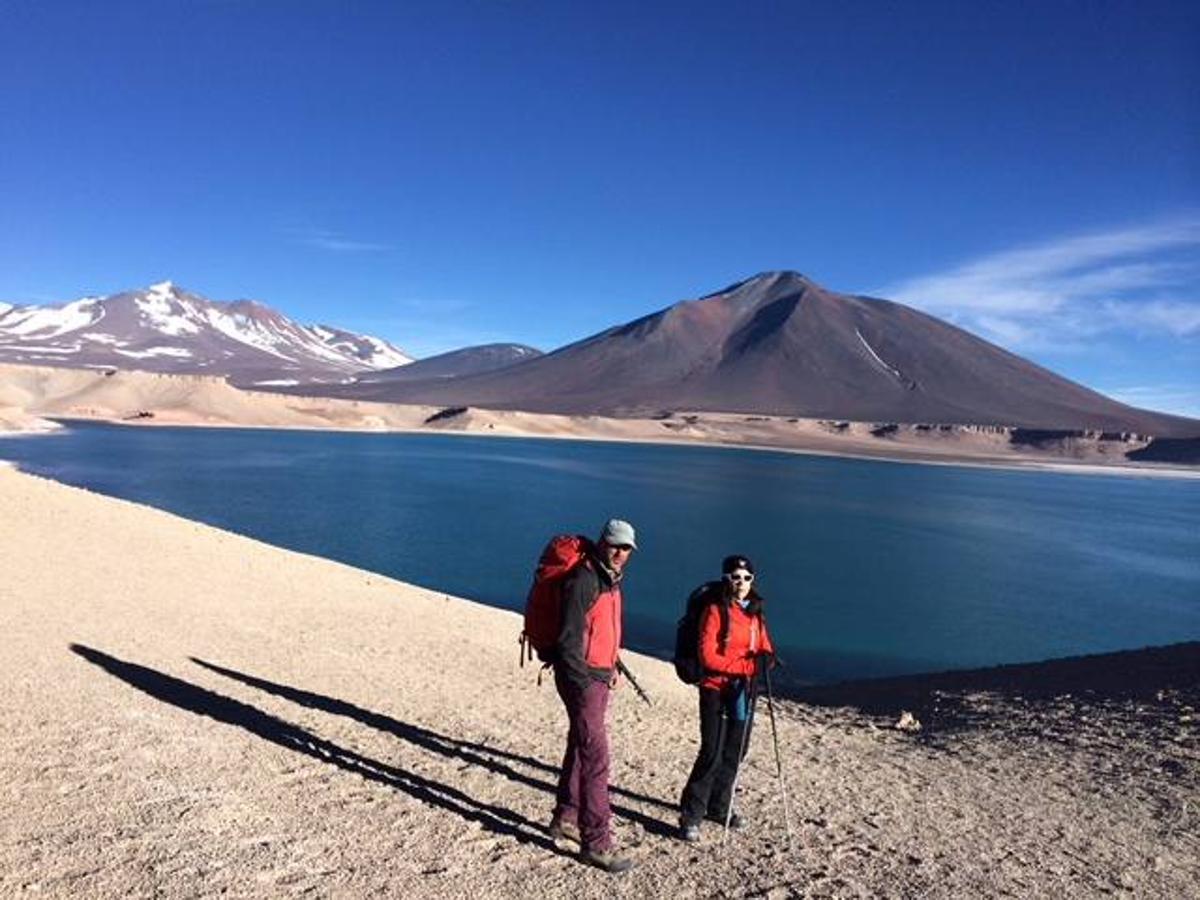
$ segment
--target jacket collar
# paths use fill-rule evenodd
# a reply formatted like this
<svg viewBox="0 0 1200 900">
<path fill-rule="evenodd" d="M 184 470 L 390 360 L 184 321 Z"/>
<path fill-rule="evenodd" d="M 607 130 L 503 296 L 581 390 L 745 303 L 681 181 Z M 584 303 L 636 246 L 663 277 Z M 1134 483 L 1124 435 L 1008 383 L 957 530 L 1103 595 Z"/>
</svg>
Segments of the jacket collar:
<svg viewBox="0 0 1200 900">
<path fill-rule="evenodd" d="M 601 557 L 596 552 L 592 552 L 589 556 L 589 560 L 603 585 L 608 589 L 619 583 L 624 573 L 615 571 L 608 567 Z"/>
</svg>

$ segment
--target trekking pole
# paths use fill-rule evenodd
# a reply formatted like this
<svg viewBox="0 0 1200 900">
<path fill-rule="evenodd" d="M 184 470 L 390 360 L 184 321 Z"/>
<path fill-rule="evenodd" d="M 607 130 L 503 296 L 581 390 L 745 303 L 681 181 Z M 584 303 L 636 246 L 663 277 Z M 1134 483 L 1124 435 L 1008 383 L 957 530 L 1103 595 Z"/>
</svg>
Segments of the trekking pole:
<svg viewBox="0 0 1200 900">
<path fill-rule="evenodd" d="M 653 705 L 651 698 L 639 684 L 624 662 L 618 658 L 616 665 L 617 670 L 624 676 L 638 695 L 643 700 L 649 705 Z"/>
<path fill-rule="evenodd" d="M 756 678 L 751 678 L 747 685 L 747 713 L 741 738 L 738 758 L 730 793 L 729 803 L 727 808 L 720 847 L 724 848 L 728 837 L 743 760 L 746 752 L 757 699 Z"/>
<path fill-rule="evenodd" d="M 793 846 L 793 838 L 790 820 L 790 811 L 778 739 L 773 702 L 773 693 L 769 665 L 764 665 L 767 690 L 767 700 L 775 754 L 781 794 L 784 811 L 785 827 L 788 839 L 789 849 Z"/>
</svg>

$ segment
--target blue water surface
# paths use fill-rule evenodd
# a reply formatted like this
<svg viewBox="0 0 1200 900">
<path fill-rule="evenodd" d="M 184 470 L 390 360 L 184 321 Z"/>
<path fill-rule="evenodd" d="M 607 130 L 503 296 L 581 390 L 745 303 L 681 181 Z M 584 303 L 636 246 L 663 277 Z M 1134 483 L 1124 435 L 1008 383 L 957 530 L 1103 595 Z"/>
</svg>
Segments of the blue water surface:
<svg viewBox="0 0 1200 900">
<path fill-rule="evenodd" d="M 595 532 L 610 515 L 635 523 L 641 549 L 630 564 L 626 588 L 628 645 L 669 656 L 676 618 L 691 587 L 718 574 L 720 558 L 735 551 L 753 558 L 790 681 L 818 681 L 1016 662 L 1200 639 L 1200 481 L 873 462 L 734 449 L 442 435 L 392 435 L 73 424 L 64 434 L 0 440 L 0 457 L 17 461 L 23 469 L 296 549 L 500 607 L 521 609 L 537 555 L 548 536 L 561 531 Z"/>
</svg>

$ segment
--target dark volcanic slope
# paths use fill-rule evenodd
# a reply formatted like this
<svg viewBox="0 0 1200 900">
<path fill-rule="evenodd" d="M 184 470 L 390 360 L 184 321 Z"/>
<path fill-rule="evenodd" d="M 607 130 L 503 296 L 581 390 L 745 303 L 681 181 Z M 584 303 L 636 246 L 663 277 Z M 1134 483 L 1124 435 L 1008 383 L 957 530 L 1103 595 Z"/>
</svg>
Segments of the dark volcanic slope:
<svg viewBox="0 0 1200 900">
<path fill-rule="evenodd" d="M 1127 407 L 946 323 L 895 302 L 831 293 L 794 272 L 765 273 L 705 298 L 681 303 L 535 359 L 499 371 L 444 381 L 352 386 L 353 396 L 372 399 L 568 413 L 644 414 L 666 409 L 724 411 L 876 421 L 998 424 L 1050 429 L 1097 429 L 1177 436 L 1200 435 L 1200 422 Z"/>
<path fill-rule="evenodd" d="M 495 343 L 469 347 L 426 358 L 404 365 L 363 375 L 356 379 L 357 383 L 366 384 L 408 382 L 453 378 L 489 372 L 534 359 L 542 355 L 542 351 L 526 345 L 507 343 Z"/>
</svg>

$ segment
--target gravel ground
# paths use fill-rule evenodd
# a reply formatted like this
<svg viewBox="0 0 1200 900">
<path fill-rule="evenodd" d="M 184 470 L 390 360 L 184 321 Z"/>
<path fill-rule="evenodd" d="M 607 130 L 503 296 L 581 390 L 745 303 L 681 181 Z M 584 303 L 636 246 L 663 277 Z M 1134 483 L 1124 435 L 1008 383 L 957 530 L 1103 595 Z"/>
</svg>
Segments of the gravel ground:
<svg viewBox="0 0 1200 900">
<path fill-rule="evenodd" d="M 694 847 L 674 838 L 674 805 L 697 745 L 694 697 L 665 664 L 630 654 L 627 661 L 656 700 L 651 708 L 621 689 L 611 712 L 617 839 L 640 863 L 620 878 L 584 866 L 545 836 L 566 723 L 551 685 L 517 666 L 518 617 L 0 467 L 0 528 L 7 539 L 0 605 L 0 896 L 107 897 L 285 896 L 856 897 L 1188 897 L 1200 882 L 1200 752 L 1195 717 L 1200 665 L 1198 645 L 1005 670 L 1000 675 L 898 680 L 825 689 L 775 704 L 792 837 L 763 705 L 738 796 L 747 827 L 723 844 L 715 827 Z M 896 728 L 901 708 L 913 712 L 919 731 Z"/>
</svg>

